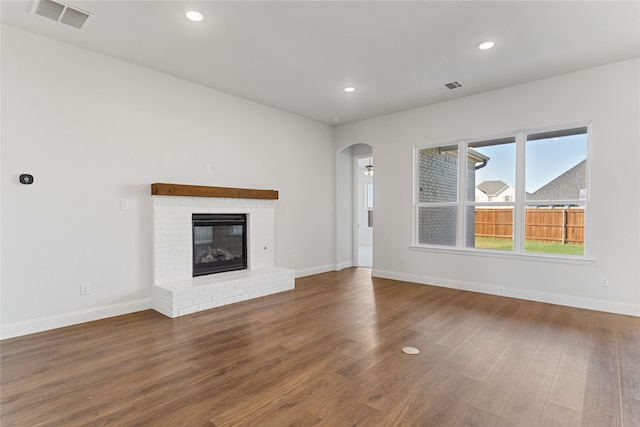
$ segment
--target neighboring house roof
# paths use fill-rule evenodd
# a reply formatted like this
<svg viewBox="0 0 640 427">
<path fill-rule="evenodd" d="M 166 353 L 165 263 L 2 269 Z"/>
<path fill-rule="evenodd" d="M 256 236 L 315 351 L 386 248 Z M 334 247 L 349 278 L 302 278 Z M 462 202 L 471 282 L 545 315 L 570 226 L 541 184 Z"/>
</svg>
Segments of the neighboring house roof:
<svg viewBox="0 0 640 427">
<path fill-rule="evenodd" d="M 474 163 L 478 163 L 482 162 L 486 164 L 491 158 L 473 149 L 469 148 L 467 154 L 468 161 Z M 442 151 L 450 154 L 454 156 L 458 156 L 458 150 L 457 146 L 452 146 L 451 149 L 443 149 Z"/>
<path fill-rule="evenodd" d="M 467 150 L 468 160 L 473 162 L 476 163 L 482 162 L 486 163 L 491 158 L 477 151 L 470 148 Z"/>
<path fill-rule="evenodd" d="M 509 185 L 500 180 L 493 180 L 491 181 L 484 181 L 478 185 L 476 187 L 488 196 L 494 197 L 498 195 L 502 192 L 509 188 Z"/>
<path fill-rule="evenodd" d="M 577 200 L 584 199 L 584 195 L 580 191 L 586 189 L 586 160 L 584 160 L 554 179 L 533 193 L 527 193 L 527 200 Z"/>
</svg>

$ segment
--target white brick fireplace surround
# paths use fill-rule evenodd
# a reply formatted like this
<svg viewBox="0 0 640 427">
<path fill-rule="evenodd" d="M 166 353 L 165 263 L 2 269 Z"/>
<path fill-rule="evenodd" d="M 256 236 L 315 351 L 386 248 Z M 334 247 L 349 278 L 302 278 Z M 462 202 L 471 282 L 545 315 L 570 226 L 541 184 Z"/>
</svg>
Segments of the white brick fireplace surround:
<svg viewBox="0 0 640 427">
<path fill-rule="evenodd" d="M 255 190 L 175 185 L 171 184 L 152 184 L 153 203 L 154 269 L 153 309 L 172 318 L 245 300 L 294 289 L 295 270 L 275 267 L 274 244 L 275 237 L 274 210 L 277 192 L 270 190 Z M 193 213 L 234 213 L 247 214 L 247 246 L 248 268 L 244 270 L 192 277 L 192 217 Z"/>
</svg>

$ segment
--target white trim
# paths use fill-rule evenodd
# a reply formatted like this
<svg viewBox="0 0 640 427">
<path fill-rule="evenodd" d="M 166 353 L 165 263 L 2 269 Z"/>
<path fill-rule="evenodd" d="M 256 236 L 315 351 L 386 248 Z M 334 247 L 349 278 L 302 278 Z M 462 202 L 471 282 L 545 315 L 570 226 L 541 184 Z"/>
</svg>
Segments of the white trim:
<svg viewBox="0 0 640 427">
<path fill-rule="evenodd" d="M 314 275 L 332 271 L 338 271 L 337 265 L 333 264 L 331 265 L 327 265 L 308 268 L 302 270 L 298 269 L 295 270 L 295 278 L 299 278 Z"/>
<path fill-rule="evenodd" d="M 468 146 L 466 140 L 462 140 L 458 145 L 459 154 L 458 157 L 458 178 L 457 196 L 458 204 L 456 207 L 457 216 L 456 237 L 456 247 L 466 247 L 466 220 L 467 215 L 465 205 L 467 201 L 467 181 L 468 155 L 464 157 L 460 154 L 468 153 Z"/>
<path fill-rule="evenodd" d="M 596 259 L 580 256 L 562 255 L 558 255 L 541 252 L 532 252 L 520 253 L 504 250 L 498 250 L 475 248 L 461 248 L 442 246 L 428 245 L 412 245 L 408 248 L 413 251 L 439 253 L 453 253 L 458 255 L 496 258 L 548 262 L 579 265 L 593 265 Z"/>
<path fill-rule="evenodd" d="M 358 195 L 360 179 L 358 165 L 360 159 L 368 157 L 368 156 L 364 154 L 352 155 L 352 188 L 351 193 L 352 195 L 351 199 L 352 207 L 352 258 L 357 264 L 359 260 L 359 216 Z"/>
<path fill-rule="evenodd" d="M 515 166 L 515 189 L 512 219 L 513 217 L 513 248 L 516 253 L 524 254 L 525 234 L 526 229 L 525 224 L 525 207 L 524 203 L 526 198 L 525 178 L 526 174 L 526 134 L 523 132 L 517 132 L 515 136 L 515 147 L 516 151 Z"/>
<path fill-rule="evenodd" d="M 635 304 L 560 294 L 539 292 L 525 289 L 519 289 L 480 283 L 471 282 L 426 276 L 380 270 L 372 270 L 372 277 L 376 277 L 415 283 L 475 292 L 546 303 L 625 315 L 640 317 L 640 304 Z"/>
<path fill-rule="evenodd" d="M 417 236 L 418 236 L 418 221 L 419 209 L 418 205 L 419 197 L 419 158 L 420 146 L 413 146 L 413 162 L 412 185 L 412 196 L 413 194 L 412 203 L 411 242 L 413 245 L 418 244 L 419 240 Z"/>
<path fill-rule="evenodd" d="M 59 328 L 112 317 L 136 312 L 145 310 L 152 309 L 152 302 L 151 298 L 130 301 L 83 310 L 55 315 L 3 325 L 0 328 L 0 339 L 6 339 Z"/>
<path fill-rule="evenodd" d="M 591 164 L 592 158 L 591 154 L 592 150 L 592 125 L 590 120 L 587 125 L 587 147 L 586 172 L 586 185 L 587 189 L 586 200 L 590 200 L 591 194 Z M 589 208 L 584 210 L 584 224 L 583 228 L 584 252 L 585 257 L 590 256 L 591 252 L 590 236 L 591 236 L 590 214 L 591 208 Z"/>
<path fill-rule="evenodd" d="M 336 269 L 336 271 L 339 271 L 344 269 L 353 267 L 354 265 L 353 261 L 351 260 L 347 261 L 345 261 L 337 264 Z"/>
</svg>

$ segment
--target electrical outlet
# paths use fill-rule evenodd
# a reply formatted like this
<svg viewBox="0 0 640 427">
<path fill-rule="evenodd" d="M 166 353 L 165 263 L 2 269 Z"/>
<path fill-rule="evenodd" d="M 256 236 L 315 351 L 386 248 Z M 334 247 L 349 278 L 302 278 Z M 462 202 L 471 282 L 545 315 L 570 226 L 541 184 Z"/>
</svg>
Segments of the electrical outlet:
<svg viewBox="0 0 640 427">
<path fill-rule="evenodd" d="M 405 258 L 406 257 L 402 256 L 400 258 L 400 264 L 405 264 Z"/>
<path fill-rule="evenodd" d="M 609 280 L 607 276 L 603 276 L 601 277 L 601 281 L 600 283 L 601 287 L 609 287 Z"/>
<path fill-rule="evenodd" d="M 90 283 L 86 282 L 80 284 L 80 295 L 89 295 L 91 291 L 90 287 Z"/>
<path fill-rule="evenodd" d="M 212 172 L 212 168 L 211 164 L 205 164 L 204 167 L 204 172 L 207 174 L 211 174 Z"/>
<path fill-rule="evenodd" d="M 129 208 L 129 201 L 126 199 L 121 199 L 120 202 L 120 209 L 123 210 L 128 210 Z"/>
</svg>

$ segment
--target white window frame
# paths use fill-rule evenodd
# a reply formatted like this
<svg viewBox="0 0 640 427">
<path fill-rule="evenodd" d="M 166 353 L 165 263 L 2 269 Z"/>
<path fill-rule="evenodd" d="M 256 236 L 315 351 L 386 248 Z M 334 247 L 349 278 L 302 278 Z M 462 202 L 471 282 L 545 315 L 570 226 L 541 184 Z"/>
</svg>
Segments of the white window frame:
<svg viewBox="0 0 640 427">
<path fill-rule="evenodd" d="M 412 240 L 411 249 L 421 251 L 447 252 L 452 251 L 486 256 L 539 258 L 554 259 L 564 262 L 568 260 L 578 263 L 594 261 L 589 256 L 589 222 L 590 180 L 591 122 L 580 122 L 570 124 L 516 131 L 502 134 L 470 139 L 463 139 L 438 143 L 425 144 L 414 147 L 414 187 Z M 440 203 L 436 202 L 419 203 L 419 156 L 420 150 L 448 146 L 458 146 L 458 153 L 466 153 L 469 144 L 482 141 L 499 140 L 506 137 L 515 137 L 516 150 L 515 179 L 515 195 L 510 202 L 479 202 L 466 200 L 466 162 L 458 161 L 458 187 L 457 202 Z M 573 200 L 526 200 L 525 183 L 526 148 L 527 136 L 532 134 L 562 132 L 586 127 L 587 143 L 586 175 L 586 198 Z M 571 255 L 536 252 L 524 252 L 525 223 L 525 211 L 528 206 L 542 206 L 552 204 L 573 204 L 584 205 L 584 255 Z M 509 251 L 470 247 L 465 246 L 467 208 L 477 206 L 513 206 L 513 250 Z M 456 246 L 449 246 L 418 243 L 419 225 L 419 208 L 424 207 L 453 206 L 457 206 Z"/>
<path fill-rule="evenodd" d="M 372 222 L 373 214 L 373 183 L 366 183 L 364 192 L 365 196 L 365 205 L 364 210 L 366 214 L 365 224 L 367 228 L 373 228 L 373 220 Z"/>
</svg>

